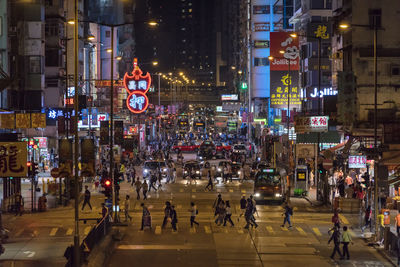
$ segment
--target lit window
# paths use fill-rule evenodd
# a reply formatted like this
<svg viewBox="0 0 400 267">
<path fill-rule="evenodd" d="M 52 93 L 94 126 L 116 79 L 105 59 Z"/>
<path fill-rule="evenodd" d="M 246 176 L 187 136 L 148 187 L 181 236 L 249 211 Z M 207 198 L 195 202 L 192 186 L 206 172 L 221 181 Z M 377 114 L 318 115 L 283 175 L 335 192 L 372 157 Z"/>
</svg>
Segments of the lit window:
<svg viewBox="0 0 400 267">
<path fill-rule="evenodd" d="M 186 41 L 187 40 L 183 39 L 182 42 L 185 43 Z"/>
<path fill-rule="evenodd" d="M 191 13 L 192 11 L 192 9 L 189 9 L 188 12 Z"/>
<path fill-rule="evenodd" d="M 184 27 L 180 29 L 183 31 L 185 31 L 187 29 Z"/>
</svg>

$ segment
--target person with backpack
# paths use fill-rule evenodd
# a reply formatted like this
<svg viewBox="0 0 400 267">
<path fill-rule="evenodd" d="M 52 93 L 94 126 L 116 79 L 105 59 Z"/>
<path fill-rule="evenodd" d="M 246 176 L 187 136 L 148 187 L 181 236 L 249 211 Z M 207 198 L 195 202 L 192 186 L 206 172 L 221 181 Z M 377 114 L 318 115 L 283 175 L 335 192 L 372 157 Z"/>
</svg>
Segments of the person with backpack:
<svg viewBox="0 0 400 267">
<path fill-rule="evenodd" d="M 293 210 L 286 201 L 285 206 L 285 211 L 283 215 L 285 216 L 284 218 L 283 225 L 282 223 L 281 227 L 284 227 L 286 223 L 287 221 L 289 225 L 289 229 L 290 228 L 292 227 L 291 222 L 291 217 L 293 214 Z"/>
<path fill-rule="evenodd" d="M 252 200 L 249 197 L 247 200 L 246 211 L 245 210 L 246 227 L 245 225 L 244 229 L 249 229 L 249 225 L 254 226 L 257 228 L 258 226 L 253 219 L 253 217 L 254 209 Z"/>
<path fill-rule="evenodd" d="M 333 260 L 336 253 L 337 252 L 342 260 L 343 257 L 340 250 L 340 237 L 341 239 L 340 232 L 340 228 L 335 226 L 334 229 L 334 231 L 331 236 L 328 242 L 328 245 L 333 239 L 334 244 L 334 248 L 332 253 L 330 257 L 331 257 L 332 261 Z"/>
<path fill-rule="evenodd" d="M 189 212 L 191 212 L 190 223 L 192 228 L 194 223 L 195 224 L 198 226 L 199 226 L 199 223 L 195 221 L 196 216 L 198 215 L 198 211 L 197 207 L 194 202 L 191 202 L 191 209 L 190 207 Z"/>
<path fill-rule="evenodd" d="M 218 195 L 215 201 L 214 202 L 213 207 L 215 211 L 214 215 L 215 217 L 218 213 L 218 207 L 220 203 L 221 201 L 222 203 L 222 198 L 221 194 L 218 194 Z"/>
</svg>

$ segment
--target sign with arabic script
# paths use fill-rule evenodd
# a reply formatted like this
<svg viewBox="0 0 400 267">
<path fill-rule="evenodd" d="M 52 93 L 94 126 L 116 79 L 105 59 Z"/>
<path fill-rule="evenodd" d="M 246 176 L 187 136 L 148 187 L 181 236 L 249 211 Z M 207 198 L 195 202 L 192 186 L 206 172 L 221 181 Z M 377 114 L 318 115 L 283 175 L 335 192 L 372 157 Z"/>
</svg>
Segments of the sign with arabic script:
<svg viewBox="0 0 400 267">
<path fill-rule="evenodd" d="M 27 142 L 0 142 L 0 177 L 27 177 Z"/>
<path fill-rule="evenodd" d="M 137 64 L 137 58 L 135 58 L 133 64 L 134 67 L 132 72 L 132 76 L 127 73 L 125 75 L 123 81 L 124 86 L 128 93 L 129 94 L 127 98 L 126 103 L 128 108 L 131 112 L 136 114 L 145 112 L 149 105 L 149 101 L 146 95 L 150 87 L 151 83 L 151 78 L 149 73 L 143 76 L 143 73 Z"/>
<path fill-rule="evenodd" d="M 327 116 L 299 116 L 295 117 L 295 132 L 297 133 L 318 132 L 327 132 L 328 130 L 328 125 L 329 117 Z"/>
</svg>

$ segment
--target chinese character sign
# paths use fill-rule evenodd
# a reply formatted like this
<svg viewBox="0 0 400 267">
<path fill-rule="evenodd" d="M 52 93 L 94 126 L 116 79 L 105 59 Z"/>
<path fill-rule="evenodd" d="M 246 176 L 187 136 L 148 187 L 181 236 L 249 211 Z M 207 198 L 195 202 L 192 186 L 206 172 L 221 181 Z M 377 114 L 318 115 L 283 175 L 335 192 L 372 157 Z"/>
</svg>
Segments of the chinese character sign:
<svg viewBox="0 0 400 267">
<path fill-rule="evenodd" d="M 366 156 L 358 155 L 356 156 L 349 156 L 348 161 L 349 168 L 366 168 L 366 164 L 367 160 Z"/>
<path fill-rule="evenodd" d="M 301 92 L 298 86 L 298 75 L 297 71 L 291 71 L 288 75 L 288 71 L 271 71 L 270 86 L 270 104 L 272 108 L 287 108 L 288 103 L 288 99 L 290 99 L 290 109 L 297 108 L 301 108 L 301 101 L 300 96 Z"/>
<path fill-rule="evenodd" d="M 319 22 L 312 22 L 314 23 L 310 23 L 307 27 L 307 36 L 312 36 L 316 38 L 320 38 L 321 40 L 325 40 L 329 41 L 331 37 L 331 33 L 332 29 L 331 24 L 326 22 L 325 23 Z"/>
<path fill-rule="evenodd" d="M 295 118 L 295 129 L 296 133 L 319 132 L 324 132 L 328 131 L 328 125 L 329 117 L 327 116 L 298 116 L 296 117 Z"/>
<path fill-rule="evenodd" d="M 284 70 L 289 71 L 289 62 L 290 64 L 290 70 L 299 70 L 299 47 L 298 38 L 294 38 L 290 36 L 290 33 L 286 32 L 270 32 L 270 55 L 274 57 L 270 64 L 270 69 L 273 71 L 280 71 Z M 284 51 L 284 54 L 281 54 L 280 51 Z"/>
<path fill-rule="evenodd" d="M 151 78 L 149 73 L 143 76 L 143 73 L 137 64 L 137 60 L 135 57 L 133 64 L 134 68 L 132 72 L 132 77 L 126 73 L 123 80 L 124 86 L 128 93 L 129 94 L 126 101 L 127 106 L 130 111 L 134 113 L 142 113 L 148 108 L 149 102 L 148 98 L 147 98 L 146 94 L 150 87 L 151 83 Z"/>
<path fill-rule="evenodd" d="M 0 142 L 0 177 L 27 177 L 27 142 Z"/>
</svg>

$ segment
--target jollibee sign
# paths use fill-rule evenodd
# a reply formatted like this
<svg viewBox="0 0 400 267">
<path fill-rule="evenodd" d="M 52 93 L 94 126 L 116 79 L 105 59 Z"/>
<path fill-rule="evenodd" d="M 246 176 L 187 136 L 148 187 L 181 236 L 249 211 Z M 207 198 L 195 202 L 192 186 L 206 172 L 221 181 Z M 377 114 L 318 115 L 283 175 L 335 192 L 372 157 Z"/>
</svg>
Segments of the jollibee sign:
<svg viewBox="0 0 400 267">
<path fill-rule="evenodd" d="M 133 67 L 132 76 L 127 73 L 125 75 L 123 81 L 124 86 L 128 93 L 129 94 L 126 101 L 127 106 L 130 111 L 137 114 L 145 112 L 148 107 L 149 103 L 148 98 L 146 94 L 150 88 L 151 82 L 151 77 L 149 73 L 147 73 L 144 76 L 142 71 L 137 64 L 137 58 L 135 58 L 133 63 Z"/>
</svg>

